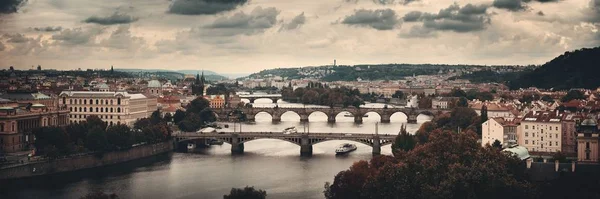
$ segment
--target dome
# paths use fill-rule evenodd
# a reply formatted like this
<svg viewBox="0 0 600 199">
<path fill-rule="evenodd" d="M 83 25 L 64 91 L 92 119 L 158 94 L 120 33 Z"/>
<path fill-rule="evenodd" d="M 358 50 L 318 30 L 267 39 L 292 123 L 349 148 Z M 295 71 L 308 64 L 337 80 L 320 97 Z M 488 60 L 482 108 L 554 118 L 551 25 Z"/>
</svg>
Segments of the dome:
<svg viewBox="0 0 600 199">
<path fill-rule="evenodd" d="M 161 83 L 157 80 L 152 80 L 148 82 L 148 86 L 146 87 L 151 88 L 160 88 L 162 87 Z"/>
<path fill-rule="evenodd" d="M 96 87 L 99 89 L 109 89 L 109 86 L 105 83 L 100 83 L 102 84 L 98 84 Z"/>
<path fill-rule="evenodd" d="M 595 120 L 591 118 L 586 118 L 588 119 L 583 120 L 580 125 L 583 126 L 597 126 L 597 122 Z"/>
<path fill-rule="evenodd" d="M 529 158 L 530 156 L 528 152 L 527 148 L 526 148 L 522 146 L 514 146 L 502 150 L 504 153 L 504 151 L 509 152 L 516 155 L 519 159 L 524 160 Z"/>
</svg>

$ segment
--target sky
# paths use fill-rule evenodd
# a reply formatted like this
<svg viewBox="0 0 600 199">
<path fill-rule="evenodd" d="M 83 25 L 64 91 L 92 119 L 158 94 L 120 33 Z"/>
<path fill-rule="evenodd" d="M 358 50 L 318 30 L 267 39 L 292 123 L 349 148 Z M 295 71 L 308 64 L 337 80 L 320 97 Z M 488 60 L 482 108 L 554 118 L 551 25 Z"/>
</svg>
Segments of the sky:
<svg viewBox="0 0 600 199">
<path fill-rule="evenodd" d="M 65 70 L 81 68 L 108 69 L 112 65 L 117 68 L 172 69 L 201 69 L 224 73 L 250 73 L 271 68 L 328 65 L 335 59 L 339 65 L 390 63 L 414 63 L 509 65 L 542 64 L 567 51 L 600 45 L 600 0 L 125 0 L 1 0 L 0 5 L 0 68 L 29 69 L 33 66 Z"/>
</svg>

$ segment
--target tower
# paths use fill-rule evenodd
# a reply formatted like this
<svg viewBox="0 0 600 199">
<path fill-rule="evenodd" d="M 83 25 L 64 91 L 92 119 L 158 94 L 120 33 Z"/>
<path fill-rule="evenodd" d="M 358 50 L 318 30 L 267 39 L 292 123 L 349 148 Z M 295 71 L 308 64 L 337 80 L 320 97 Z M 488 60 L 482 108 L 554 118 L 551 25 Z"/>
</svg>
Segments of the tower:
<svg viewBox="0 0 600 199">
<path fill-rule="evenodd" d="M 204 74 L 202 71 L 202 76 L 199 76 L 201 75 L 197 73 L 197 75 L 194 83 L 192 86 L 192 94 L 199 96 L 204 96 L 204 92 L 205 82 Z"/>
</svg>

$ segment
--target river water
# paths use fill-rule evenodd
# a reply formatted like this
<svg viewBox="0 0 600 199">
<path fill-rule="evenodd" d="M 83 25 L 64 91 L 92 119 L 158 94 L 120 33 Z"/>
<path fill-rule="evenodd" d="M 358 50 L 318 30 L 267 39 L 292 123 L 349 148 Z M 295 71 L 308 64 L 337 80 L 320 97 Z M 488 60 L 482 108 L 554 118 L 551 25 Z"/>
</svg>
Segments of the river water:
<svg viewBox="0 0 600 199">
<path fill-rule="evenodd" d="M 0 193 L 1 198 L 78 198 L 91 191 L 102 191 L 116 194 L 123 198 L 220 198 L 229 192 L 232 187 L 243 187 L 247 185 L 266 190 L 269 198 L 323 198 L 324 183 L 333 181 L 335 174 L 350 167 L 354 161 L 371 159 L 371 147 L 350 141 L 329 141 L 313 145 L 313 157 L 300 157 L 300 146 L 278 140 L 262 139 L 245 143 L 245 154 L 233 156 L 230 153 L 230 145 L 226 144 L 205 149 L 199 149 L 190 153 L 181 153 L 177 152 L 166 155 L 100 169 L 22 181 L 3 187 Z M 309 118 L 310 122 L 305 125 L 299 122 L 300 118 L 297 114 L 289 113 L 282 115 L 280 123 L 273 124 L 269 115 L 265 113 L 257 115 L 255 124 L 242 124 L 243 131 L 281 131 L 285 128 L 295 126 L 299 132 L 306 131 L 322 133 L 374 133 L 380 117 L 375 113 L 368 113 L 362 124 L 353 124 L 353 117 L 346 117 L 342 114 L 338 115 L 336 124 L 328 124 L 325 114 L 314 113 Z M 406 123 L 406 116 L 402 114 L 393 114 L 389 124 L 378 124 L 378 134 L 397 134 L 401 126 Z M 341 144 L 347 142 L 356 144 L 359 149 L 344 156 L 336 156 L 334 150 Z M 421 123 L 429 120 L 428 116 L 419 116 L 417 124 L 407 124 L 407 130 L 412 133 L 418 129 Z M 222 129 L 222 131 L 239 131 L 239 124 L 230 124 L 229 128 Z M 256 106 L 272 106 L 269 101 L 256 100 Z M 382 154 L 391 154 L 391 148 L 387 145 L 382 147 Z M 280 106 L 301 106 L 293 104 L 286 104 L 280 101 Z M 383 104 L 366 104 L 372 107 L 383 107 Z"/>
</svg>

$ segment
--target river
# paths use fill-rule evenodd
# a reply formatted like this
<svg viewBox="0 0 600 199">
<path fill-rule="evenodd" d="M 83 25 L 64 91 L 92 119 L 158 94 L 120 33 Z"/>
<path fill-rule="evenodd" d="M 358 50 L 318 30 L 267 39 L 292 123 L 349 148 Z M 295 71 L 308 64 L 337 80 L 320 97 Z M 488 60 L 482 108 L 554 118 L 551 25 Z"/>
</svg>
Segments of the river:
<svg viewBox="0 0 600 199">
<path fill-rule="evenodd" d="M 356 142 L 358 150 L 343 156 L 336 156 L 334 151 L 337 146 L 348 141 L 330 141 L 313 145 L 313 157 L 300 157 L 300 147 L 288 142 L 277 140 L 262 139 L 245 143 L 245 154 L 233 156 L 230 153 L 230 145 L 226 144 L 205 149 L 199 149 L 191 153 L 173 153 L 163 156 L 90 171 L 73 173 L 64 175 L 26 180 L 2 188 L 0 198 L 78 198 L 92 191 L 101 191 L 115 193 L 122 198 L 220 198 L 229 192 L 232 187 L 243 187 L 247 185 L 266 190 L 269 198 L 323 198 L 324 183 L 333 181 L 335 174 L 350 167 L 354 161 L 371 159 L 371 147 Z M 328 124 L 325 114 L 314 113 L 309 118 L 310 122 L 306 126 L 306 131 L 324 133 L 374 133 L 380 117 L 375 113 L 368 113 L 362 124 L 353 124 L 353 117 L 346 117 L 342 114 L 338 115 L 335 124 Z M 269 115 L 265 113 L 257 115 L 255 124 L 242 124 L 243 131 L 280 131 L 288 127 L 295 126 L 300 133 L 305 130 L 305 125 L 299 122 L 299 115 L 290 112 L 282 115 L 280 123 L 273 124 Z M 397 134 L 401 126 L 406 123 L 406 117 L 402 114 L 393 114 L 389 124 L 378 124 L 378 134 Z M 414 133 L 421 123 L 431 119 L 427 116 L 419 116 L 417 124 L 406 124 L 409 132 Z M 239 125 L 230 124 L 229 128 L 222 129 L 222 131 L 238 131 Z M 255 106 L 273 106 L 268 102 L 257 100 Z M 382 154 L 391 154 L 391 148 L 387 145 L 382 147 Z M 280 106 L 301 106 L 294 104 L 286 104 L 280 101 Z M 364 106 L 381 107 L 384 104 L 368 104 Z"/>
</svg>

